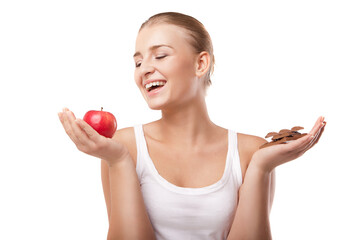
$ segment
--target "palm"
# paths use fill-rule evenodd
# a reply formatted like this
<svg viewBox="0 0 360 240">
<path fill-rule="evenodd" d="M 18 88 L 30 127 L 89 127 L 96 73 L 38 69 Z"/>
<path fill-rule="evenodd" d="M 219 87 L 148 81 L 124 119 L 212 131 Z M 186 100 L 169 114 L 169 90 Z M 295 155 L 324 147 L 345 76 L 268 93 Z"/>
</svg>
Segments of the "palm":
<svg viewBox="0 0 360 240">
<path fill-rule="evenodd" d="M 301 156 L 318 142 L 324 130 L 325 123 L 323 117 L 320 117 L 316 122 L 313 128 L 308 135 L 286 144 L 275 145 L 268 147 L 260 149 L 253 154 L 253 160 L 263 169 L 269 171 L 280 165 L 295 159 Z"/>
<path fill-rule="evenodd" d="M 66 108 L 63 113 L 59 113 L 59 117 L 67 134 L 75 144 L 78 149 L 83 152 L 96 157 L 106 160 L 110 166 L 111 165 L 120 159 L 123 155 L 128 153 L 126 147 L 121 143 L 113 139 L 107 138 L 102 136 L 95 131 L 91 126 L 81 119 L 76 119 L 73 113 Z"/>
</svg>

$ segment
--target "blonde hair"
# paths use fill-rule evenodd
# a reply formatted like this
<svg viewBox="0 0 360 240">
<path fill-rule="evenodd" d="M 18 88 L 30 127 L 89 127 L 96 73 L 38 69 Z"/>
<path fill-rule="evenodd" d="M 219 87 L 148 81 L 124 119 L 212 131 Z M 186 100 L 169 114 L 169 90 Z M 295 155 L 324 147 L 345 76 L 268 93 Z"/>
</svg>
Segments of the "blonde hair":
<svg viewBox="0 0 360 240">
<path fill-rule="evenodd" d="M 211 85 L 211 81 L 210 77 L 214 70 L 214 66 L 215 60 L 213 52 L 213 47 L 211 38 L 209 34 L 202 23 L 193 17 L 181 13 L 175 12 L 164 12 L 152 16 L 146 21 L 140 27 L 139 31 L 145 27 L 160 23 L 164 23 L 171 24 L 181 27 L 187 30 L 191 38 L 190 44 L 194 49 L 196 53 L 200 53 L 204 51 L 208 52 L 210 56 L 210 67 L 205 79 L 205 84 L 207 87 Z"/>
</svg>

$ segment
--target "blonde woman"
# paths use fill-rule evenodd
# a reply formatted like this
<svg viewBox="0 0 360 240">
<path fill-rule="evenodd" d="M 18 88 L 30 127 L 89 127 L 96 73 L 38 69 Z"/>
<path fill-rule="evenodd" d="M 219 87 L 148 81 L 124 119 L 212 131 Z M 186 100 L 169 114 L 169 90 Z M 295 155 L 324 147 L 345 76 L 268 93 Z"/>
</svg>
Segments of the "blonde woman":
<svg viewBox="0 0 360 240">
<path fill-rule="evenodd" d="M 109 220 L 108 239 L 156 239 L 160 240 L 213 239 L 271 239 L 269 216 L 274 195 L 276 167 L 299 157 L 317 143 L 324 129 L 324 118 L 320 117 L 308 135 L 287 144 L 272 146 L 258 150 L 260 146 L 268 141 L 259 137 L 235 132 L 216 125 L 210 120 L 205 100 L 206 92 L 211 83 L 210 77 L 213 70 L 214 62 L 213 48 L 210 36 L 202 24 L 194 18 L 180 13 L 168 12 L 152 16 L 141 26 L 137 37 L 134 58 L 136 84 L 151 109 L 161 110 L 163 116 L 157 121 L 118 130 L 112 139 L 102 137 L 81 119 L 76 119 L 73 113 L 67 109 L 58 115 L 67 133 L 80 151 L 101 159 L 102 182 Z"/>
</svg>

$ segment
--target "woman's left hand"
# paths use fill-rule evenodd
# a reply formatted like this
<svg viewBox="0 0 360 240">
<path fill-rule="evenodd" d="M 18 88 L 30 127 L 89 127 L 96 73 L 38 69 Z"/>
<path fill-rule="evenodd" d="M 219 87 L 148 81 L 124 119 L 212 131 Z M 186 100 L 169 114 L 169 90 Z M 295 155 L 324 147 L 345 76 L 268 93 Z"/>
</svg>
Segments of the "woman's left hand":
<svg viewBox="0 0 360 240">
<path fill-rule="evenodd" d="M 325 124 L 324 117 L 319 117 L 314 126 L 312 130 L 305 136 L 289 143 L 285 144 L 280 144 L 267 147 L 260 149 L 254 153 L 253 158 L 252 156 L 251 164 L 255 164 L 261 170 L 266 172 L 270 172 L 276 167 L 280 165 L 295 159 L 301 156 L 318 142 L 324 130 Z"/>
</svg>

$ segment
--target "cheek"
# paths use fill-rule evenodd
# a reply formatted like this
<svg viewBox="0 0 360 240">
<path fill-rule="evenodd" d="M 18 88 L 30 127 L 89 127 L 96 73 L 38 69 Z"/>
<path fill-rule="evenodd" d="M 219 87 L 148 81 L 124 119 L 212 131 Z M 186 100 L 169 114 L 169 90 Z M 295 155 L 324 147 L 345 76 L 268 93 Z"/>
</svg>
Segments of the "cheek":
<svg viewBox="0 0 360 240">
<path fill-rule="evenodd" d="M 142 82 L 140 76 L 135 69 L 134 74 L 134 79 L 137 86 L 140 87 L 142 86 Z"/>
<path fill-rule="evenodd" d="M 173 73 L 177 78 L 182 78 L 182 80 L 187 80 L 183 78 L 193 78 L 195 75 L 194 66 L 192 62 L 187 59 L 180 59 L 178 60 L 174 60 L 174 61 L 169 63 L 167 69 L 169 73 Z"/>
</svg>

